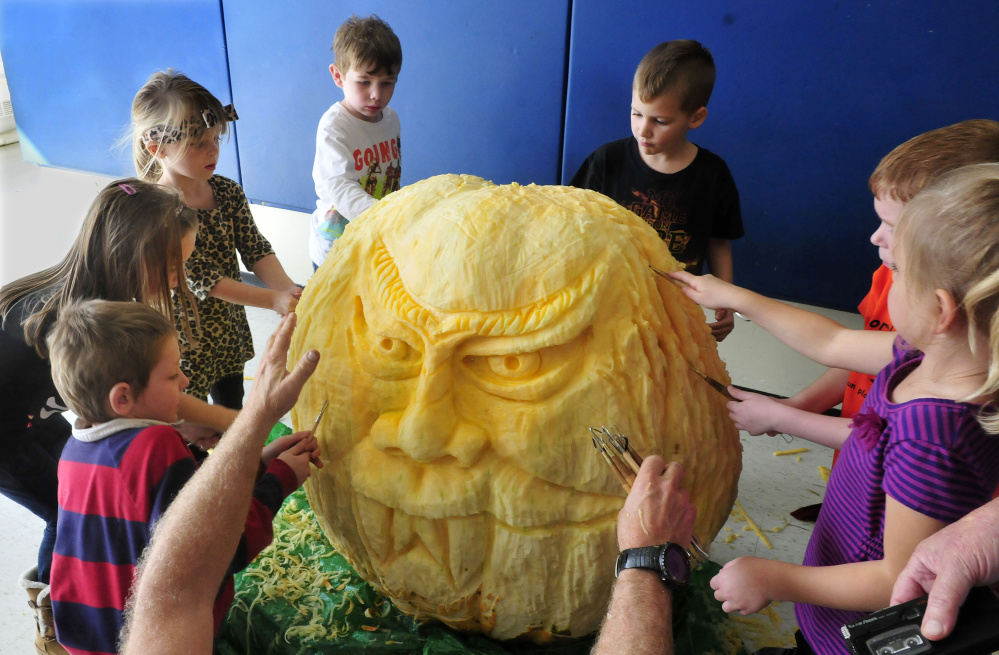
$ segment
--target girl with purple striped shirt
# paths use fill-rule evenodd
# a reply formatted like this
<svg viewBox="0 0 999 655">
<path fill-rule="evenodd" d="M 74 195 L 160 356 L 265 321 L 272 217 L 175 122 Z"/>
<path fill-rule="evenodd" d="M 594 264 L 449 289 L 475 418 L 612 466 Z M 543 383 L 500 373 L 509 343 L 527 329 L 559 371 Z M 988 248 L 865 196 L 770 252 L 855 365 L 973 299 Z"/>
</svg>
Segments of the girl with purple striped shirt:
<svg viewBox="0 0 999 655">
<path fill-rule="evenodd" d="M 981 164 L 954 171 L 920 193 L 902 210 L 893 238 L 894 280 L 889 297 L 889 311 L 898 334 L 848 329 L 827 318 L 771 300 L 710 277 L 674 273 L 692 299 L 710 309 L 730 308 L 743 314 L 799 352 L 826 366 L 873 373 L 880 370 L 859 414 L 839 430 L 829 429 L 813 441 L 842 449 L 802 565 L 750 557 L 739 558 L 727 563 L 711 583 L 726 612 L 754 613 L 775 601 L 795 601 L 799 627 L 798 648 L 787 653 L 847 653 L 840 626 L 888 605 L 894 581 L 920 541 L 990 500 L 999 480 L 999 326 L 999 164 Z"/>
</svg>

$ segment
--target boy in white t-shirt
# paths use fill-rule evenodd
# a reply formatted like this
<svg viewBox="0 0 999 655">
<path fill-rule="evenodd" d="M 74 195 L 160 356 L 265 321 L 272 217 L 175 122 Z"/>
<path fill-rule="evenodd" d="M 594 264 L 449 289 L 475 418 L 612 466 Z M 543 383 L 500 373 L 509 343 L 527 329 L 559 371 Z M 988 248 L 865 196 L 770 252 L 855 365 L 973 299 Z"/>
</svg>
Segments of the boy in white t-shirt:
<svg viewBox="0 0 999 655">
<path fill-rule="evenodd" d="M 343 90 L 344 98 L 329 108 L 319 122 L 313 174 L 318 200 L 311 219 L 310 254 L 314 269 L 321 265 L 336 239 L 342 235 L 346 224 L 387 194 L 398 189 L 401 176 L 400 126 L 397 114 L 387 106 L 392 97 L 402 61 L 400 41 L 386 22 L 373 15 L 368 18 L 351 17 L 338 28 L 333 42 L 334 62 L 329 68 L 335 84 Z"/>
</svg>

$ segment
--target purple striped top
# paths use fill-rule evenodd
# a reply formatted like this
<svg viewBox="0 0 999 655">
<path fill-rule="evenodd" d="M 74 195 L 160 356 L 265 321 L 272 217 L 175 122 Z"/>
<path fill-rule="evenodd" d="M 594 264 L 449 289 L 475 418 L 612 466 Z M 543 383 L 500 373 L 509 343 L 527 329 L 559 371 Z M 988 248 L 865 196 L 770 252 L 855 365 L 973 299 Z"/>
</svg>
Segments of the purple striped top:
<svg viewBox="0 0 999 655">
<path fill-rule="evenodd" d="M 886 493 L 907 507 L 942 522 L 951 523 L 990 500 L 999 482 L 999 436 L 987 435 L 975 418 L 981 406 L 931 397 L 896 404 L 889 400 L 893 388 L 918 366 L 924 356 L 898 337 L 893 347 L 893 361 L 879 373 L 863 405 L 831 475 L 822 508 L 803 560 L 805 566 L 825 566 L 884 559 L 883 547 Z M 864 617 L 864 613 L 832 609 L 799 603 L 794 607 L 799 626 L 810 645 L 818 654 L 848 653 L 839 628 L 846 623 Z"/>
</svg>

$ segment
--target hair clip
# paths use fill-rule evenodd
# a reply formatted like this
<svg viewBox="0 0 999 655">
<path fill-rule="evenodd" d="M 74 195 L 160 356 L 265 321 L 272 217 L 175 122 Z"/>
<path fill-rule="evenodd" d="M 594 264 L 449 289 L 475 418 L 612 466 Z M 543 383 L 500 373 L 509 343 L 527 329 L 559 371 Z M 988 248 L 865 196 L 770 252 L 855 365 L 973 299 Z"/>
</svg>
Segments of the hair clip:
<svg viewBox="0 0 999 655">
<path fill-rule="evenodd" d="M 136 189 L 130 185 L 122 183 L 117 185 L 127 194 L 131 196 L 136 194 Z"/>
</svg>

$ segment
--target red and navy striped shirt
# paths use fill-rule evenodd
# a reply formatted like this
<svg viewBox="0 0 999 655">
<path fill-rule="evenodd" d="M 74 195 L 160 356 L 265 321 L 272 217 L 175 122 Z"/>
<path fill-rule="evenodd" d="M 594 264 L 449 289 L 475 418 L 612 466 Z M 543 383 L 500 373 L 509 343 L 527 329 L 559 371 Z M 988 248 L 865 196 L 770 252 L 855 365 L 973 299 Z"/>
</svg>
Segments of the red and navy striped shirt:
<svg viewBox="0 0 999 655">
<path fill-rule="evenodd" d="M 152 421 L 120 419 L 87 430 L 75 431 L 63 451 L 58 470 L 59 521 L 51 577 L 51 595 L 58 640 L 72 655 L 117 653 L 124 608 L 139 557 L 151 538 L 154 525 L 198 467 L 180 433 L 172 426 Z M 240 545 L 214 606 L 216 632 L 233 598 L 232 574 L 242 569 L 273 540 L 272 521 L 284 498 L 298 486 L 294 471 L 276 457 L 258 481 Z"/>
<path fill-rule="evenodd" d="M 981 406 L 952 400 L 928 398 L 896 403 L 889 401 L 893 388 L 919 365 L 923 354 L 907 345 L 900 337 L 895 340 L 893 362 L 879 373 L 858 415 L 854 417 L 854 427 L 831 474 L 825 498 L 803 561 L 805 566 L 827 566 L 883 559 L 886 494 L 909 508 L 944 523 L 951 523 L 991 500 L 999 479 L 999 436 L 987 434 L 976 419 Z M 866 615 L 861 612 L 845 611 L 798 603 L 795 608 L 798 624 L 812 649 L 821 654 L 848 654 L 840 627 Z"/>
</svg>

